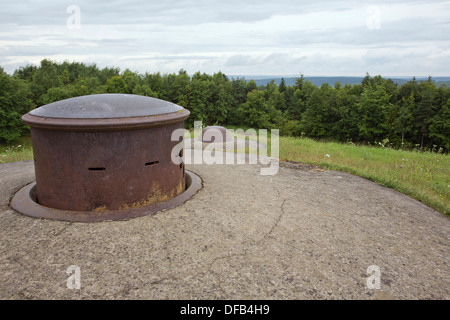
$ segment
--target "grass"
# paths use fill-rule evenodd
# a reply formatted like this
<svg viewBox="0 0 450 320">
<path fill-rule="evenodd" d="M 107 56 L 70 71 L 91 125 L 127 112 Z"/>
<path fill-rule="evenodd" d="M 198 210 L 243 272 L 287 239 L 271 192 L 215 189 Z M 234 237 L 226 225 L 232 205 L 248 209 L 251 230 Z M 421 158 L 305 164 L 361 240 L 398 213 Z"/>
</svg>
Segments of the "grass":
<svg viewBox="0 0 450 320">
<path fill-rule="evenodd" d="M 0 144 L 0 164 L 4 163 L 22 161 L 33 159 L 33 152 L 32 148 L 31 137 L 22 137 L 17 141 L 13 143 L 5 144 Z"/>
<path fill-rule="evenodd" d="M 317 165 L 323 168 L 351 173 L 371 180 L 379 184 L 396 190 L 423 202 L 447 216 L 450 216 L 450 160 L 448 155 L 427 152 L 395 150 L 387 148 L 364 146 L 358 146 L 333 142 L 320 142 L 306 138 L 280 137 L 279 152 L 279 160 L 286 160 Z M 16 143 L 5 145 L 0 145 L 0 163 L 30 160 L 33 156 L 30 137 L 23 137 Z M 268 141 L 268 155 L 270 155 L 270 135 Z M 255 140 L 257 139 L 253 136 L 248 139 Z"/>
</svg>

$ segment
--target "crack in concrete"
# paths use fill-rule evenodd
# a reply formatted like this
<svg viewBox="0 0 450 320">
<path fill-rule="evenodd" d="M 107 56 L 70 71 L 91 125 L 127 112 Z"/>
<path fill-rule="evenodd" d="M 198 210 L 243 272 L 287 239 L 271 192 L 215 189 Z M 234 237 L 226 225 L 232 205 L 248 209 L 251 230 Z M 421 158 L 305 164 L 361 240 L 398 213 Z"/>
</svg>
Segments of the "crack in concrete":
<svg viewBox="0 0 450 320">
<path fill-rule="evenodd" d="M 286 199 L 283 199 L 283 201 L 280 207 L 280 213 L 275 223 L 269 231 L 269 232 L 264 235 L 263 238 L 256 242 L 258 243 L 263 241 L 270 235 L 271 235 L 276 226 L 278 225 L 281 219 L 284 214 L 284 205 L 286 201 Z"/>
<path fill-rule="evenodd" d="M 233 254 L 217 257 L 211 262 L 210 262 L 209 266 L 206 271 L 207 272 L 213 272 L 212 269 L 213 265 L 218 261 L 224 259 L 240 256 L 246 256 L 247 254 L 247 250 L 249 249 L 244 249 L 245 253 Z"/>
<path fill-rule="evenodd" d="M 226 293 L 223 287 L 223 282 L 219 273 L 214 272 L 212 269 L 213 266 L 217 261 L 234 257 L 241 256 L 246 256 L 247 254 L 247 249 L 244 249 L 244 253 L 237 254 L 233 254 L 224 256 L 217 257 L 210 263 L 208 268 L 202 273 L 212 273 L 216 279 L 216 281 L 218 288 L 221 292 L 223 298 L 226 294 Z"/>
<path fill-rule="evenodd" d="M 167 280 L 179 280 L 182 278 L 172 277 L 165 277 L 160 279 L 159 279 L 151 282 L 150 285 L 156 285 Z"/>
<path fill-rule="evenodd" d="M 235 257 L 244 257 L 248 255 L 250 248 L 244 248 L 242 253 L 229 254 L 220 256 L 215 258 L 202 270 L 186 277 L 168 276 L 161 278 L 151 282 L 150 285 L 158 285 L 168 280 L 177 281 L 188 278 L 196 278 L 202 275 L 209 273 L 213 274 L 216 279 L 216 281 L 218 288 L 224 297 L 227 294 L 222 286 L 223 282 L 220 274 L 212 270 L 217 261 L 229 259 Z M 283 199 L 283 200 L 280 206 L 280 213 L 276 219 L 270 230 L 260 239 L 247 244 L 257 245 L 263 241 L 272 234 L 274 230 L 277 226 L 285 213 L 284 208 L 285 203 L 287 199 Z M 244 244 L 248 241 L 244 241 L 244 242 L 240 244 Z M 163 223 L 161 225 L 164 230 Z M 169 261 L 169 265 L 171 265 L 171 261 Z"/>
<path fill-rule="evenodd" d="M 210 262 L 209 266 L 205 271 L 198 273 L 193 276 L 197 276 L 203 273 L 211 272 L 216 278 L 217 284 L 219 288 L 223 295 L 224 297 L 225 295 L 225 291 L 222 286 L 223 281 L 221 279 L 220 274 L 213 271 L 212 268 L 215 263 L 220 260 L 227 259 L 234 257 L 242 256 L 243 257 L 247 256 L 249 253 L 247 252 L 251 249 L 249 248 L 245 248 L 243 253 L 221 256 L 217 257 Z M 277 218 L 274 224 L 271 228 L 260 240 L 254 241 L 255 242 L 253 243 L 257 245 L 266 239 L 267 237 L 271 235 L 273 231 L 279 223 L 281 219 L 284 214 L 284 205 L 287 199 L 283 199 L 283 201 L 280 207 L 280 213 Z M 244 241 L 242 244 L 246 243 Z"/>
<path fill-rule="evenodd" d="M 53 235 L 54 236 L 59 236 L 61 234 L 67 229 L 74 224 L 72 223 L 74 222 L 69 222 L 69 223 L 60 229 L 56 231 Z M 56 230 L 52 230 L 53 233 Z M 50 236 L 50 233 L 49 234 Z"/>
<path fill-rule="evenodd" d="M 27 183 L 18 187 L 14 188 L 13 192 L 11 193 L 7 202 L 7 204 L 0 205 L 0 209 L 2 210 L 6 208 L 10 209 L 15 212 L 17 213 L 18 212 L 11 208 L 11 203 L 14 196 L 17 192 L 26 186 L 34 182 L 35 180 L 34 178 L 31 182 L 27 182 Z"/>
</svg>

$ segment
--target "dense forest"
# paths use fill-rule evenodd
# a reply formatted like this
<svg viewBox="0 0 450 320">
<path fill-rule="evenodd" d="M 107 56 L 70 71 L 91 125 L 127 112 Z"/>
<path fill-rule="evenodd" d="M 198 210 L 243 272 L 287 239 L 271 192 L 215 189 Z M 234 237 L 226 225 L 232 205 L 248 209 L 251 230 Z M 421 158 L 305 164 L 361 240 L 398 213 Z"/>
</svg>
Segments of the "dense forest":
<svg viewBox="0 0 450 320">
<path fill-rule="evenodd" d="M 210 75 L 198 72 L 190 77 L 184 69 L 172 74 L 150 73 L 141 74 L 127 70 L 121 72 L 119 68 L 99 68 L 95 65 L 75 62 L 57 62 L 42 60 L 39 66 L 29 65 L 21 67 L 9 76 L 0 66 L 0 141 L 11 142 L 28 132 L 21 120 L 21 116 L 35 107 L 71 97 L 101 93 L 125 93 L 149 96 L 173 102 L 186 108 L 192 113 L 185 124 L 191 128 L 194 121 L 203 121 L 203 125 L 233 125 L 257 128 L 275 128 L 280 130 L 280 135 L 308 137 L 325 140 L 382 145 L 397 148 L 430 150 L 448 152 L 450 145 L 450 88 L 443 86 L 437 87 L 431 78 L 426 81 L 411 80 L 399 86 L 390 79 L 367 75 L 360 84 L 343 85 L 338 82 L 333 86 L 326 84 L 317 87 L 300 75 L 293 86 L 289 86 L 283 81 L 278 85 L 273 81 L 259 87 L 253 80 L 247 81 L 243 78 L 231 79 L 221 72 Z"/>
</svg>

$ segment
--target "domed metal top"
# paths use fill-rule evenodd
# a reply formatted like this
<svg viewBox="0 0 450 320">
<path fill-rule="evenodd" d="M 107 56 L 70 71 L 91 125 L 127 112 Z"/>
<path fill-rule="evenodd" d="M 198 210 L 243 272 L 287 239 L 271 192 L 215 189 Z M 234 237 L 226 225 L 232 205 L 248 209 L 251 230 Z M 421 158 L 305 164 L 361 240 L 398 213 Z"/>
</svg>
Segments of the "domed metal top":
<svg viewBox="0 0 450 320">
<path fill-rule="evenodd" d="M 151 116 L 171 113 L 183 110 L 183 107 L 177 105 L 170 102 L 154 98 L 144 96 L 127 94 L 96 94 L 71 98 L 51 103 L 32 110 L 30 114 L 35 116 L 56 118 L 73 119 L 122 118 L 128 117 Z"/>
<path fill-rule="evenodd" d="M 199 137 L 199 140 L 203 142 L 210 143 L 221 143 L 230 141 L 234 141 L 230 134 L 225 127 L 219 126 L 209 126 L 205 128 L 202 131 L 201 137 Z"/>
<path fill-rule="evenodd" d="M 68 130 L 92 130 L 96 131 L 111 130 L 132 129 L 156 126 L 167 125 L 175 122 L 184 121 L 189 115 L 189 111 L 180 106 L 170 102 L 154 98 L 143 96 L 127 94 L 96 94 L 71 98 L 51 103 L 37 108 L 22 116 L 22 120 L 27 124 L 33 127 L 37 127 L 49 129 Z"/>
</svg>

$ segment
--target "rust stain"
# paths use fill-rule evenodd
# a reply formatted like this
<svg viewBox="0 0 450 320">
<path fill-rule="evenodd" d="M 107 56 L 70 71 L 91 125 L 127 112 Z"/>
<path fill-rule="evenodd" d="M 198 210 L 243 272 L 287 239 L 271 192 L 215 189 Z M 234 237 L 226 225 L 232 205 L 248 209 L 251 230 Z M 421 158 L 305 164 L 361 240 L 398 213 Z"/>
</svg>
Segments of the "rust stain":
<svg viewBox="0 0 450 320">
<path fill-rule="evenodd" d="M 103 205 L 99 207 L 98 207 L 91 211 L 96 212 L 103 212 L 108 210 L 106 206 L 107 205 Z"/>
<path fill-rule="evenodd" d="M 119 210 L 124 210 L 137 208 L 151 205 L 158 202 L 162 202 L 167 200 L 173 197 L 172 194 L 170 195 L 163 193 L 159 187 L 160 186 L 154 186 L 151 192 L 143 199 L 139 201 L 134 202 L 131 204 L 125 204 L 119 208 L 121 209 Z"/>
</svg>

